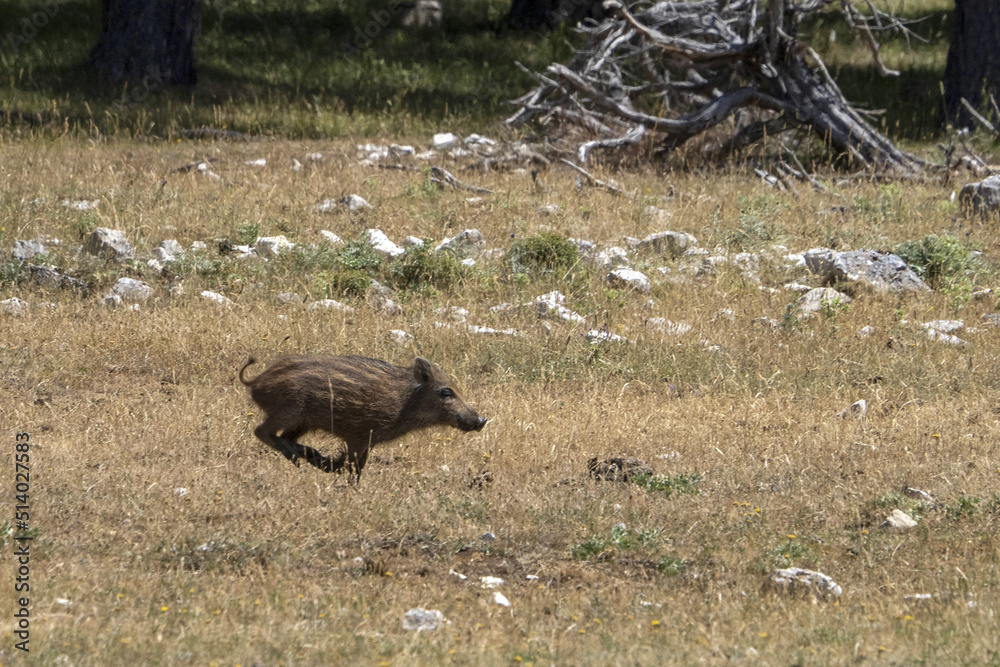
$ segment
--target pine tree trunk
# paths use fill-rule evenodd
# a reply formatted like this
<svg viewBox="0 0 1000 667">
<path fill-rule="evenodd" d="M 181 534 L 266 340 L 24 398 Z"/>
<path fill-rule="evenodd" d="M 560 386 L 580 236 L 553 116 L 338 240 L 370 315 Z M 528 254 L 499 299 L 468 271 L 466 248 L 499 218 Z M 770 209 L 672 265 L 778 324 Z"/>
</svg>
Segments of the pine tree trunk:
<svg viewBox="0 0 1000 667">
<path fill-rule="evenodd" d="M 981 109 L 991 93 L 1000 98 L 1000 6 L 995 0 L 956 0 L 953 35 L 948 54 L 944 80 L 944 100 L 947 119 L 961 126 L 972 126 L 972 120 L 968 112 L 960 103 L 963 97 L 975 108 Z"/>
<path fill-rule="evenodd" d="M 193 52 L 194 38 L 200 22 L 200 0 L 101 0 L 102 12 L 102 27 L 100 37 L 90 56 L 91 66 L 102 79 L 112 84 L 142 85 L 149 89 L 175 85 L 193 85 L 196 81 L 196 71 Z"/>
</svg>

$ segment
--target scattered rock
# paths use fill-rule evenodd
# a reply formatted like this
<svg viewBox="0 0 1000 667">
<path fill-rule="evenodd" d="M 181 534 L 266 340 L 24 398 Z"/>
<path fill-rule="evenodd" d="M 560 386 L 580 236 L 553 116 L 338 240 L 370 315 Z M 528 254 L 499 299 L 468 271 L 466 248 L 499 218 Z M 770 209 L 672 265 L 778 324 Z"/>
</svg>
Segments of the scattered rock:
<svg viewBox="0 0 1000 667">
<path fill-rule="evenodd" d="M 330 231 L 326 230 L 320 230 L 319 234 L 323 240 L 333 246 L 341 245 L 345 242 L 338 235 Z"/>
<path fill-rule="evenodd" d="M 303 303 L 303 298 L 299 294 L 292 292 L 284 292 L 276 295 L 276 298 L 279 303 L 283 305 L 292 304 L 299 304 Z"/>
<path fill-rule="evenodd" d="M 350 212 L 357 212 L 366 209 L 371 209 L 374 207 L 363 198 L 355 193 L 342 198 L 339 203 L 346 206 Z"/>
<path fill-rule="evenodd" d="M 1000 314 L 994 313 L 987 313 L 982 316 L 983 321 L 993 326 L 1000 326 Z"/>
<path fill-rule="evenodd" d="M 248 166 L 252 166 L 261 167 L 266 166 L 266 158 L 260 158 L 254 160 L 244 161 L 244 165 Z"/>
<path fill-rule="evenodd" d="M 376 312 L 381 312 L 391 316 L 398 315 L 403 313 L 403 308 L 394 302 L 392 299 L 385 295 L 380 293 L 376 293 L 372 300 Z"/>
<path fill-rule="evenodd" d="M 397 345 L 408 345 L 414 342 L 414 337 L 406 331 L 398 330 L 390 330 L 389 335 L 390 341 Z"/>
<path fill-rule="evenodd" d="M 637 243 L 638 251 L 646 251 L 674 258 L 682 256 L 688 249 L 696 247 L 699 241 L 693 236 L 686 233 L 670 231 L 665 231 L 649 235 Z"/>
<path fill-rule="evenodd" d="M 960 330 L 965 326 L 963 321 L 959 320 L 937 320 L 920 324 L 921 328 L 925 330 L 933 329 L 940 333 L 951 334 Z"/>
<path fill-rule="evenodd" d="M 593 258 L 596 249 L 596 245 L 593 241 L 574 238 L 567 238 L 567 240 L 575 246 L 580 256 L 586 258 Z"/>
<path fill-rule="evenodd" d="M 469 146 L 496 147 L 496 141 L 490 138 L 474 133 L 469 135 L 464 139 L 464 143 Z"/>
<path fill-rule="evenodd" d="M 906 513 L 899 509 L 895 509 L 886 519 L 881 525 L 883 527 L 899 529 L 909 529 L 917 526 L 919 523 Z"/>
<path fill-rule="evenodd" d="M 673 336 L 680 336 L 688 332 L 693 328 L 692 325 L 685 322 L 673 322 L 667 319 L 658 317 L 653 317 L 646 320 L 645 324 L 649 327 L 659 332 Z"/>
<path fill-rule="evenodd" d="M 206 290 L 201 292 L 200 297 L 204 300 L 223 306 L 229 306 L 234 305 L 232 301 L 226 297 L 216 292 Z"/>
<path fill-rule="evenodd" d="M 112 292 L 126 302 L 144 302 L 148 300 L 152 294 L 152 289 L 148 284 L 136 279 L 126 277 L 122 277 L 116 282 L 112 288 Z"/>
<path fill-rule="evenodd" d="M 783 288 L 787 291 L 792 291 L 802 293 L 810 292 L 813 288 L 807 285 L 795 282 L 784 284 Z"/>
<path fill-rule="evenodd" d="M 63 207 L 80 211 L 88 211 L 96 209 L 99 204 L 99 200 L 63 200 L 61 203 Z"/>
<path fill-rule="evenodd" d="M 276 257 L 282 252 L 290 249 L 295 246 L 283 235 L 268 237 L 261 237 L 256 240 L 255 247 L 258 254 L 263 257 Z"/>
<path fill-rule="evenodd" d="M 733 309 L 721 309 L 714 314 L 711 321 L 715 322 L 718 320 L 723 319 L 729 322 L 735 322 L 735 315 Z"/>
<path fill-rule="evenodd" d="M 987 178 L 982 181 L 968 184 L 961 189 L 958 199 L 960 205 L 974 213 L 985 215 L 996 213 L 1000 208 L 1000 175 L 995 175 Z"/>
<path fill-rule="evenodd" d="M 480 576 L 481 588 L 486 589 L 493 589 L 498 587 L 504 584 L 505 580 L 501 578 L 492 576 Z"/>
<path fill-rule="evenodd" d="M 464 308 L 456 306 L 436 308 L 434 313 L 455 323 L 463 323 L 467 321 L 470 312 Z"/>
<path fill-rule="evenodd" d="M 28 310 L 28 304 L 27 302 L 16 297 L 13 297 L 0 301 L 0 308 L 5 314 L 16 316 L 26 314 Z"/>
<path fill-rule="evenodd" d="M 331 198 L 327 198 L 315 205 L 314 209 L 318 212 L 325 213 L 335 211 L 337 207 L 337 201 Z"/>
<path fill-rule="evenodd" d="M 402 241 L 402 246 L 405 248 L 412 248 L 421 247 L 424 245 L 424 241 L 418 237 L 412 236 L 406 236 Z"/>
<path fill-rule="evenodd" d="M 81 280 L 67 276 L 56 269 L 47 267 L 31 265 L 29 270 L 36 284 L 46 288 L 55 289 L 65 288 L 70 289 L 76 289 L 82 292 L 87 292 L 87 286 L 85 282 Z"/>
<path fill-rule="evenodd" d="M 110 258 L 120 262 L 133 258 L 133 248 L 126 238 L 123 232 L 102 227 L 94 230 L 87 240 L 84 246 L 85 251 L 93 255 Z"/>
<path fill-rule="evenodd" d="M 831 288 L 816 288 L 810 290 L 798 299 L 796 303 L 802 318 L 809 318 L 825 308 L 835 308 L 839 306 L 848 304 L 852 301 L 851 297 L 845 294 Z"/>
<path fill-rule="evenodd" d="M 584 323 L 586 320 L 583 316 L 578 314 L 562 305 L 565 300 L 565 296 L 557 290 L 552 292 L 538 296 L 531 302 L 524 305 L 536 305 L 538 310 L 538 316 L 543 319 L 550 318 L 554 316 L 569 322 Z M 512 305 L 507 304 L 492 308 L 495 312 L 508 309 Z"/>
<path fill-rule="evenodd" d="M 404 615 L 402 623 L 403 629 L 407 631 L 433 631 L 445 624 L 446 621 L 442 612 L 438 610 L 425 609 L 419 607 L 408 610 Z"/>
<path fill-rule="evenodd" d="M 489 327 L 474 325 L 468 325 L 466 329 L 470 334 L 485 335 L 500 335 L 521 336 L 522 334 L 514 328 L 502 329 L 497 329 Z"/>
<path fill-rule="evenodd" d="M 348 313 L 354 312 L 354 309 L 350 306 L 333 299 L 324 299 L 322 300 L 314 301 L 309 304 L 306 309 L 309 310 L 336 310 Z"/>
<path fill-rule="evenodd" d="M 828 576 L 822 573 L 798 568 L 777 569 L 767 576 L 766 588 L 791 595 L 810 595 L 820 599 L 837 598 L 842 594 L 842 588 L 838 585 Z"/>
<path fill-rule="evenodd" d="M 760 265 L 761 259 L 759 254 L 744 252 L 738 253 L 731 258 L 730 262 L 734 266 L 742 273 L 748 277 L 756 280 L 760 270 Z"/>
<path fill-rule="evenodd" d="M 968 342 L 963 339 L 953 335 L 941 332 L 933 328 L 928 328 L 926 332 L 928 339 L 946 344 L 960 347 L 964 347 L 968 345 Z"/>
<path fill-rule="evenodd" d="M 183 257 L 185 251 L 178 241 L 171 239 L 161 242 L 153 252 L 155 258 L 164 263 L 174 261 Z"/>
<path fill-rule="evenodd" d="M 501 593 L 498 591 L 494 593 L 493 599 L 496 604 L 505 607 L 510 607 L 511 605 L 510 601 Z"/>
<path fill-rule="evenodd" d="M 26 261 L 38 254 L 43 254 L 47 253 L 47 248 L 43 243 L 37 240 L 16 240 L 13 245 L 11 252 L 12 259 Z"/>
<path fill-rule="evenodd" d="M 629 263 L 627 251 L 623 248 L 616 246 L 599 252 L 593 258 L 592 262 L 599 267 L 606 268 L 616 268 L 627 267 Z"/>
<path fill-rule="evenodd" d="M 651 290 L 651 283 L 648 277 L 641 272 L 629 269 L 617 269 L 612 271 L 606 276 L 606 280 L 613 285 L 621 287 L 634 289 L 643 293 L 649 293 Z"/>
<path fill-rule="evenodd" d="M 826 284 L 844 281 L 860 281 L 872 286 L 877 290 L 891 292 L 929 290 L 928 286 L 912 271 L 900 257 L 890 253 L 867 249 L 838 253 L 827 248 L 816 248 L 805 253 L 806 265 L 812 272 L 820 276 Z"/>
<path fill-rule="evenodd" d="M 203 251 L 207 249 L 207 244 L 202 241 L 194 241 L 191 245 L 191 251 L 196 252 Z"/>
<path fill-rule="evenodd" d="M 404 254 L 405 250 L 394 243 L 390 240 L 385 233 L 377 229 L 367 229 L 367 241 L 371 244 L 375 251 L 389 257 L 397 257 Z"/>
<path fill-rule="evenodd" d="M 866 325 L 857 332 L 857 336 L 860 338 L 866 338 L 873 334 L 875 330 L 871 325 Z"/>
<path fill-rule="evenodd" d="M 931 494 L 923 490 L 912 487 L 904 487 L 903 494 L 908 497 L 917 499 L 927 503 L 933 507 L 937 507 L 937 502 Z"/>
<path fill-rule="evenodd" d="M 457 145 L 460 139 L 454 134 L 446 132 L 447 133 L 438 133 L 433 136 L 432 141 L 432 147 L 436 150 L 445 150 L 453 147 Z"/>
<path fill-rule="evenodd" d="M 599 461 L 596 456 L 587 461 L 589 476 L 597 480 L 629 482 L 637 475 L 653 475 L 653 470 L 647 463 L 633 457 L 615 457 Z"/>
<path fill-rule="evenodd" d="M 438 251 L 446 250 L 454 253 L 460 257 L 466 258 L 470 257 L 477 256 L 485 249 L 486 244 L 481 232 L 477 229 L 466 229 L 453 237 L 447 238 L 434 249 Z"/>
</svg>

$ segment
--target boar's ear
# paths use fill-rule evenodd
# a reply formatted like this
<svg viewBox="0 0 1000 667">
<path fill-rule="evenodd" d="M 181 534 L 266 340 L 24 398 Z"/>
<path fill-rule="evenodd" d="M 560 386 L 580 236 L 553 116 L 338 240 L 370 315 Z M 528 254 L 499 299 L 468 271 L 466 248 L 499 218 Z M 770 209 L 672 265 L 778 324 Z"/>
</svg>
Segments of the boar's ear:
<svg viewBox="0 0 1000 667">
<path fill-rule="evenodd" d="M 430 381 L 434 374 L 433 367 L 429 361 L 421 357 L 416 357 L 413 366 L 415 378 L 421 383 L 426 383 Z"/>
</svg>

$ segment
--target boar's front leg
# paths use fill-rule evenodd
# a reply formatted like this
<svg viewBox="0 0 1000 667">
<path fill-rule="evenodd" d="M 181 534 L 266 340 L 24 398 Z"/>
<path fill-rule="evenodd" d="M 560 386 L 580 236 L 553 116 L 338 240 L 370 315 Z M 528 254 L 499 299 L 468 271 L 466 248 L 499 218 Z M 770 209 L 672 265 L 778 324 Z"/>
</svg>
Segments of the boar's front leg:
<svg viewBox="0 0 1000 667">
<path fill-rule="evenodd" d="M 359 484 L 361 472 L 367 461 L 370 449 L 370 440 L 366 438 L 363 440 L 350 441 L 347 443 L 346 462 L 348 466 L 349 473 L 355 486 Z"/>
</svg>

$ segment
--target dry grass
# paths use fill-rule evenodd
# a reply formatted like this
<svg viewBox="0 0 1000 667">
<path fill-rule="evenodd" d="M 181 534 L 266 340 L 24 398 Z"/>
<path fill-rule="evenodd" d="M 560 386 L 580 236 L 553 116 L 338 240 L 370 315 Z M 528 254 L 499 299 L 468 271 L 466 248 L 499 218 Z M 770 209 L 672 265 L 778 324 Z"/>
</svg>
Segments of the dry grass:
<svg viewBox="0 0 1000 667">
<path fill-rule="evenodd" d="M 280 261 L 225 264 L 217 273 L 183 276 L 187 297 L 169 297 L 167 280 L 146 275 L 155 297 L 138 312 L 106 309 L 97 298 L 117 276 L 143 267 L 89 266 L 96 292 L 89 299 L 7 284 L 1 297 L 18 296 L 33 304 L 26 317 L 0 316 L 0 384 L 9 446 L 0 457 L 3 521 L 11 518 L 14 430 L 33 434 L 33 664 L 203 664 L 649 664 L 742 661 L 764 664 L 996 664 L 998 657 L 1000 422 L 996 409 L 998 329 L 983 327 L 963 349 L 929 341 L 911 323 L 958 315 L 975 328 L 996 303 L 962 298 L 961 289 L 898 299 L 859 290 L 850 309 L 772 331 L 753 320 L 784 317 L 791 295 L 762 288 L 731 269 L 684 283 L 657 282 L 650 299 L 605 289 L 598 270 L 520 280 L 487 261 L 464 284 L 399 295 L 407 313 L 391 318 L 356 298 L 352 316 L 278 305 L 274 293 L 291 290 L 318 296 L 323 289 L 310 267 Z M 361 170 L 339 145 L 276 142 L 239 145 L 80 143 L 65 141 L 0 145 L 6 180 L 0 198 L 4 250 L 16 239 L 53 234 L 68 242 L 51 261 L 72 270 L 78 232 L 96 224 L 120 228 L 146 252 L 164 238 L 210 242 L 248 225 L 310 243 L 323 227 L 350 238 L 366 227 L 436 239 L 477 226 L 493 248 L 545 228 L 607 244 L 669 228 L 694 234 L 709 249 L 763 224 L 792 251 L 825 244 L 886 247 L 943 231 L 980 246 L 989 264 L 1000 256 L 993 225 L 961 217 L 939 186 L 848 186 L 834 194 L 779 194 L 741 176 L 620 173 L 614 177 L 651 198 L 637 203 L 592 190 L 576 193 L 570 173 L 549 172 L 549 192 L 537 193 L 525 175 L 463 176 L 497 191 L 483 206 L 469 206 L 461 193 L 427 190 L 423 174 Z M 379 448 L 357 492 L 341 477 L 293 467 L 252 438 L 258 417 L 235 373 L 250 351 L 266 362 L 281 352 L 361 353 L 404 363 L 423 353 L 453 373 L 490 423 L 481 434 L 430 430 Z M 636 455 L 665 475 L 700 474 L 699 493 L 659 493 L 586 478 L 588 457 Z M 586 328 L 556 321 L 547 330 L 527 311 L 505 318 L 487 309 L 555 289 L 567 293 L 569 306 L 635 342 L 592 346 L 582 338 Z M 837 604 L 788 599 L 762 591 L 763 572 L 790 564 L 824 571 L 845 588 Z M 522 337 L 475 336 L 434 325 L 438 305 L 466 306 L 476 324 L 520 329 Z M 416 605 L 442 610 L 451 625 L 432 633 L 404 633 L 401 615 Z M 376 206 L 361 216 L 316 214 L 316 201 L 353 192 Z M 222 183 L 169 170 L 202 154 L 215 158 Z M 881 529 L 880 521 L 896 506 L 922 516 L 909 533 Z M 672 338 L 643 327 L 650 315 L 691 323 L 691 332 Z M 498 607 L 477 583 L 481 575 L 501 576 L 511 608 Z M 641 209 L 667 191 L 674 186 L 669 222 L 650 219 Z M 292 173 L 291 158 L 319 148 L 329 157 L 315 167 Z M 236 302 L 224 310 L 196 298 L 201 288 L 221 289 Z M 862 397 L 870 405 L 865 421 L 843 420 L 836 413 Z M 101 199 L 96 215 L 64 209 L 63 198 Z M 941 506 L 924 506 L 900 493 L 908 485 L 933 493 Z M 417 338 L 410 349 L 389 342 L 390 329 L 405 329 Z M 4 663 L 14 659 L 8 619 L 0 633 Z M 794 278 L 772 268 L 761 271 L 765 288 Z M 968 288 L 992 287 L 987 271 L 969 279 Z M 564 212 L 543 218 L 535 208 L 560 203 Z M 336 443 L 313 435 L 308 442 L 329 453 Z M 616 546 L 611 527 L 619 522 L 630 531 Z M 712 318 L 722 307 L 734 310 L 735 321 Z M 267 157 L 265 168 L 244 167 L 243 160 Z M 913 594 L 934 594 L 932 601 L 907 602 Z M 876 333 L 866 339 L 855 335 L 867 323 Z M 472 484 L 486 470 L 493 483 Z"/>
</svg>

